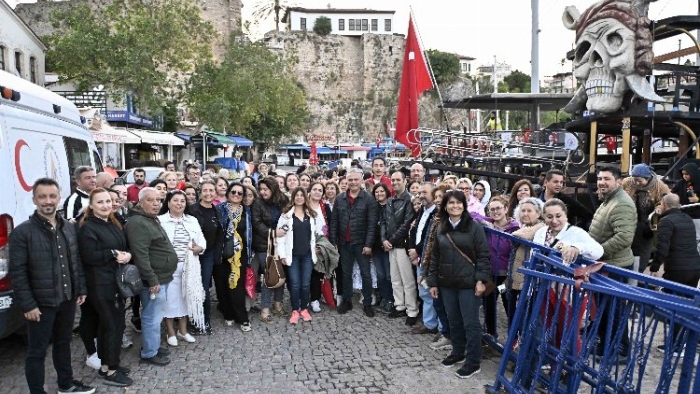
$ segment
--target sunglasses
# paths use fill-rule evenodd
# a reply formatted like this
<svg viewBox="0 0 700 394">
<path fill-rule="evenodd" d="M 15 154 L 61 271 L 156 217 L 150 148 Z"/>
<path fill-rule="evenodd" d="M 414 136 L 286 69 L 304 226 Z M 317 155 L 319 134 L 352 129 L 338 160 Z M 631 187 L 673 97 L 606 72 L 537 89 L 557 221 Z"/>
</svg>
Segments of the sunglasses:
<svg viewBox="0 0 700 394">
<path fill-rule="evenodd" d="M 244 192 L 240 191 L 235 191 L 233 190 L 228 194 L 235 195 L 243 196 Z"/>
</svg>

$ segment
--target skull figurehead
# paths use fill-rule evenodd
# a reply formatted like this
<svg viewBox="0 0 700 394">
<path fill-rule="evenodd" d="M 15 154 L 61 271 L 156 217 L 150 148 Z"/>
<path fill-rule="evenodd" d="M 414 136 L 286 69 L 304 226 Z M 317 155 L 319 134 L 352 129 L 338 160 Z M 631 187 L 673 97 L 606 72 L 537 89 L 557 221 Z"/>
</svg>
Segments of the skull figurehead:
<svg viewBox="0 0 700 394">
<path fill-rule="evenodd" d="M 649 2 L 655 0 L 602 0 L 588 8 L 582 15 L 572 6 L 566 8 L 563 17 L 564 26 L 576 32 L 576 45 L 574 61 L 574 75 L 581 84 L 574 97 L 565 108 L 566 112 L 574 113 L 585 108 L 593 112 L 610 113 L 618 111 L 621 107 L 626 94 L 631 90 L 638 96 L 647 101 L 660 102 L 665 101 L 656 94 L 645 78 L 651 71 L 653 57 L 652 48 L 653 41 L 647 16 Z"/>
</svg>

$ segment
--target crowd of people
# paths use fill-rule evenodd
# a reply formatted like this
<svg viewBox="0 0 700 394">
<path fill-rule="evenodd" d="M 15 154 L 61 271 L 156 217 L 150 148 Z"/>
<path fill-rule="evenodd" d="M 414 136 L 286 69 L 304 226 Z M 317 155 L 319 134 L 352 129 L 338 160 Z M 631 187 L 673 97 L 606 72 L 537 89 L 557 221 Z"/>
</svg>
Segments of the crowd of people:
<svg viewBox="0 0 700 394">
<path fill-rule="evenodd" d="M 483 333 L 496 336 L 498 297 L 511 325 L 524 277 L 516 270 L 528 259 L 529 249 L 506 241 L 487 227 L 558 250 L 565 264 L 583 257 L 634 270 L 657 272 L 663 263 L 667 279 L 695 286 L 700 278 L 700 262 L 692 219 L 679 207 L 698 201 L 695 191 L 700 189 L 700 171 L 691 165 L 682 168 L 683 180 L 670 190 L 647 165 L 637 164 L 624 180 L 617 168 L 600 168 L 597 174 L 600 205 L 593 211 L 565 192 L 565 174 L 557 169 L 548 171 L 538 186 L 525 179 L 514 182 L 508 194 L 492 190 L 489 181 L 448 175 L 432 181 L 421 163 L 391 171 L 383 158 L 376 157 L 368 173 L 358 167 L 340 170 L 309 167 L 283 175 L 260 163 L 252 174 L 232 182 L 226 174 L 203 173 L 198 165 L 190 165 L 180 175 L 169 162 L 159 178 L 147 184 L 144 170 L 134 170 L 134 184 L 126 187 L 86 166 L 75 169 L 76 191 L 64 201 L 63 215 L 58 214 L 60 187 L 52 178 L 37 179 L 32 190 L 36 213 L 12 232 L 10 239 L 10 267 L 16 298 L 28 322 L 27 380 L 31 393 L 44 393 L 44 358 L 51 337 L 60 393 L 91 393 L 95 390 L 72 378 L 70 345 L 76 306 L 80 306 L 79 333 L 87 354 L 87 361 L 109 385 L 124 387 L 134 384 L 128 367 L 120 364 L 120 350 L 134 344 L 125 331 L 125 308 L 131 303 L 133 328 L 141 334 L 141 361 L 161 366 L 170 363 L 169 347 L 162 347 L 161 325 L 165 323 L 165 341 L 170 348 L 197 341 L 197 335 L 212 335 L 212 284 L 225 326 L 238 326 L 242 332 L 252 331 L 251 316 L 266 325 L 282 318 L 294 325 L 316 319 L 323 303 L 343 315 L 352 309 L 354 288 L 361 290 L 362 313 L 372 319 L 378 312 L 392 319 L 402 318 L 413 334 L 433 334 L 432 349 L 451 350 L 441 363 L 447 367 L 462 363 L 455 375 L 466 379 L 480 372 Z M 117 272 L 128 263 L 137 266 L 144 289 L 129 301 L 121 292 Z M 278 258 L 284 268 L 286 284 L 272 289 L 261 280 L 271 258 Z M 627 323 L 613 317 L 614 330 L 627 330 Z M 608 318 L 600 320 L 599 336 L 605 338 Z M 624 341 L 618 358 L 625 359 L 629 341 Z M 480 325 L 479 310 L 484 307 L 484 328 Z M 285 288 L 289 294 L 289 305 L 284 304 Z M 504 291 L 486 289 L 503 284 Z"/>
</svg>

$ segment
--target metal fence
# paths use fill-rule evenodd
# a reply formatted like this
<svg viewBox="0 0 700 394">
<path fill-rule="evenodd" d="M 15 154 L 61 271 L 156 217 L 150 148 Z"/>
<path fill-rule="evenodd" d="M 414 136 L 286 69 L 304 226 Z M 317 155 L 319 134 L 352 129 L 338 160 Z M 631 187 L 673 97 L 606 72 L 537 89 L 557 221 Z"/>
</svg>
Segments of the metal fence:
<svg viewBox="0 0 700 394">
<path fill-rule="evenodd" d="M 557 251 L 487 228 L 489 234 L 496 235 L 499 242 L 507 242 L 532 248 L 530 257 L 520 270 L 526 277 L 505 342 L 501 344 L 493 337 L 485 336 L 485 340 L 503 353 L 494 385 L 488 387 L 488 392 L 531 393 L 535 392 L 574 393 L 581 391 L 599 393 L 700 393 L 700 374 L 697 365 L 698 341 L 700 337 L 700 290 L 613 266 L 580 259 L 570 266 L 563 264 Z"/>
</svg>

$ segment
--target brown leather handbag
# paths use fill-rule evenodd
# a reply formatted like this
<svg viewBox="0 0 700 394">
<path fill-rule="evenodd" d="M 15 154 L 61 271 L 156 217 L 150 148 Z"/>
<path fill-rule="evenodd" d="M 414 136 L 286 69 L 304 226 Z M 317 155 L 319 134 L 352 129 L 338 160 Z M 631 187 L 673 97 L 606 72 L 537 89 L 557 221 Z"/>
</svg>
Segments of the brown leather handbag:
<svg viewBox="0 0 700 394">
<path fill-rule="evenodd" d="M 276 251 L 275 242 L 275 234 L 274 236 L 275 229 L 271 229 L 268 234 L 268 239 L 267 254 L 265 264 L 264 281 L 266 286 L 271 289 L 275 289 L 284 285 L 286 281 L 286 276 L 280 259 Z"/>
<path fill-rule="evenodd" d="M 476 266 L 466 253 L 463 252 L 455 243 L 449 233 L 446 233 L 445 235 L 452 246 L 459 254 L 476 268 Z M 495 282 L 491 280 L 486 280 L 488 281 L 484 282 L 485 290 L 481 297 L 487 297 L 495 290 L 496 286 Z"/>
</svg>

